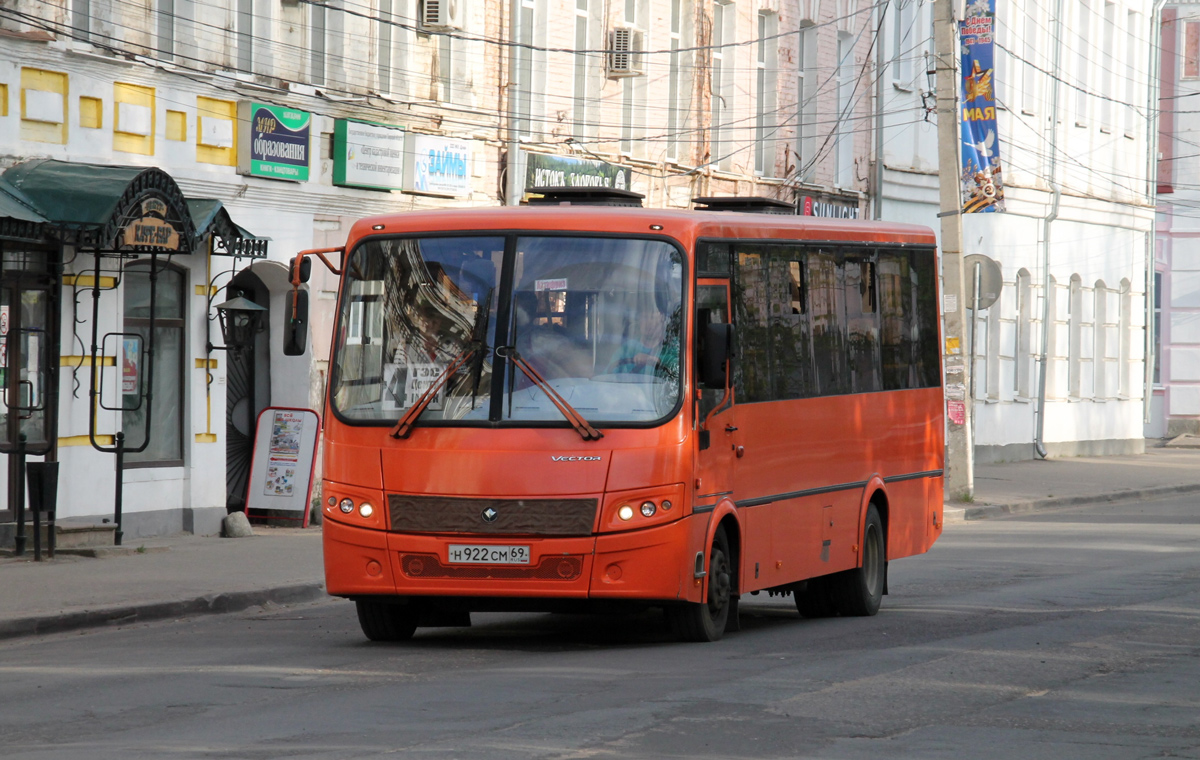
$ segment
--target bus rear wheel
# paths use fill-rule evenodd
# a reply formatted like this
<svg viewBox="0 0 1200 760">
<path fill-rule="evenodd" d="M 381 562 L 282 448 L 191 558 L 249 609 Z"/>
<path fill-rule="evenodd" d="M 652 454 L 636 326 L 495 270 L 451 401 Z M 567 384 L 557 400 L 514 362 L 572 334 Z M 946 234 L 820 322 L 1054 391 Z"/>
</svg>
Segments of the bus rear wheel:
<svg viewBox="0 0 1200 760">
<path fill-rule="evenodd" d="M 356 607 L 361 629 L 368 640 L 386 642 L 407 640 L 412 637 L 417 627 L 417 612 L 413 606 L 366 600 L 356 600 Z"/>
<path fill-rule="evenodd" d="M 716 532 L 710 551 L 708 573 L 708 588 L 705 601 L 700 603 L 687 603 L 665 609 L 672 630 L 681 641 L 710 642 L 719 640 L 725 632 L 731 613 L 736 614 L 734 600 L 734 575 L 726 531 L 721 526 Z"/>
<path fill-rule="evenodd" d="M 871 504 L 867 511 L 862 540 L 862 563 L 860 567 L 831 576 L 833 601 L 840 613 L 845 616 L 873 616 L 879 611 L 886 581 L 886 541 L 881 520 L 876 506 Z"/>
</svg>

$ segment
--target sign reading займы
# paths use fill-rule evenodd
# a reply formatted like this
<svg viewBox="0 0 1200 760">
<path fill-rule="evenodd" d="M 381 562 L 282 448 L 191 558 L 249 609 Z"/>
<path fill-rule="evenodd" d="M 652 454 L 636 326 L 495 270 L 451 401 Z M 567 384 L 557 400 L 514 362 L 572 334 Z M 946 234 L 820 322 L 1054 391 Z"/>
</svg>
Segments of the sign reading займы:
<svg viewBox="0 0 1200 760">
<path fill-rule="evenodd" d="M 238 174 L 303 182 L 309 179 L 309 149 L 312 118 L 310 113 L 290 108 L 273 106 L 246 101 L 238 101 L 238 122 L 240 133 L 239 153 L 238 160 Z"/>
<path fill-rule="evenodd" d="M 401 190 L 404 183 L 404 161 L 406 132 L 401 129 L 385 125 L 346 119 L 339 119 L 335 121 L 333 181 L 335 185 L 385 190 Z"/>
</svg>

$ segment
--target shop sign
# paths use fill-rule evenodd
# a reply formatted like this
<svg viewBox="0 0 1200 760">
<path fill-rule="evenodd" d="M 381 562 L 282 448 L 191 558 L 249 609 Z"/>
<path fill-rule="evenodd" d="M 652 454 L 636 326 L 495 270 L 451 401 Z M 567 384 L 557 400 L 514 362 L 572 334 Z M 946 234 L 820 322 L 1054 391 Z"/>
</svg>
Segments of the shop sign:
<svg viewBox="0 0 1200 760">
<path fill-rule="evenodd" d="M 471 194 L 471 172 L 472 156 L 471 141 L 410 133 L 408 137 L 409 159 L 406 169 L 404 189 L 411 192 L 452 197 L 465 197 Z"/>
<path fill-rule="evenodd" d="M 312 118 L 310 113 L 290 108 L 273 106 L 241 100 L 238 104 L 238 120 L 240 135 L 238 162 L 238 173 L 247 175 L 303 182 L 309 179 L 309 149 Z"/>
<path fill-rule="evenodd" d="M 148 247 L 171 251 L 179 251 L 181 240 L 177 230 L 171 224 L 156 216 L 144 216 L 129 221 L 117 232 L 116 241 L 116 247 L 120 249 L 132 247 Z"/>
<path fill-rule="evenodd" d="M 829 218 L 858 219 L 860 211 L 858 201 L 856 200 L 827 197 L 821 197 L 803 196 L 803 215 Z"/>
<path fill-rule="evenodd" d="M 335 123 L 333 181 L 335 185 L 384 190 L 401 190 L 404 183 L 404 158 L 406 133 L 401 129 L 385 125 L 339 118 Z"/>
<path fill-rule="evenodd" d="M 531 191 L 539 187 L 592 187 L 630 190 L 632 177 L 630 168 L 601 161 L 565 156 L 523 152 L 525 163 L 525 200 Z"/>
</svg>

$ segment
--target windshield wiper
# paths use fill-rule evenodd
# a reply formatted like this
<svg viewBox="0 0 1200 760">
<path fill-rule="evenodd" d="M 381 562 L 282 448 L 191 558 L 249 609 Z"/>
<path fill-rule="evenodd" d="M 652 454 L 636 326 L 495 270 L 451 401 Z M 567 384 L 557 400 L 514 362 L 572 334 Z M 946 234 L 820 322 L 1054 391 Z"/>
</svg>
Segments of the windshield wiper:
<svg viewBox="0 0 1200 760">
<path fill-rule="evenodd" d="M 497 354 L 502 348 L 507 348 L 507 356 L 528 378 L 533 384 L 543 391 L 560 412 L 585 441 L 598 440 L 604 435 L 594 427 L 577 411 L 530 365 L 520 356 L 515 347 L 498 347 Z"/>
</svg>

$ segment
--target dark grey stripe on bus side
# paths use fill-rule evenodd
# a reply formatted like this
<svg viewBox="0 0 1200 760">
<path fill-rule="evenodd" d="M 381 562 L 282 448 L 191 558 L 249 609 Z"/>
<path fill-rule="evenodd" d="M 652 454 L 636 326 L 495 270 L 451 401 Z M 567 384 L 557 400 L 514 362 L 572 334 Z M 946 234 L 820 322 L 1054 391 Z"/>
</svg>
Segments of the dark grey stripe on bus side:
<svg viewBox="0 0 1200 760">
<path fill-rule="evenodd" d="M 693 513 L 704 513 L 713 511 L 717 505 L 715 504 L 711 504 L 699 506 L 694 506 L 692 510 Z"/>
<path fill-rule="evenodd" d="M 840 491 L 864 488 L 870 481 L 859 481 L 767 496 L 735 502 L 738 508 L 759 506 L 775 502 Z M 894 476 L 884 477 L 884 482 L 889 483 L 928 477 L 939 477 L 943 475 L 943 470 L 933 470 Z"/>
</svg>

